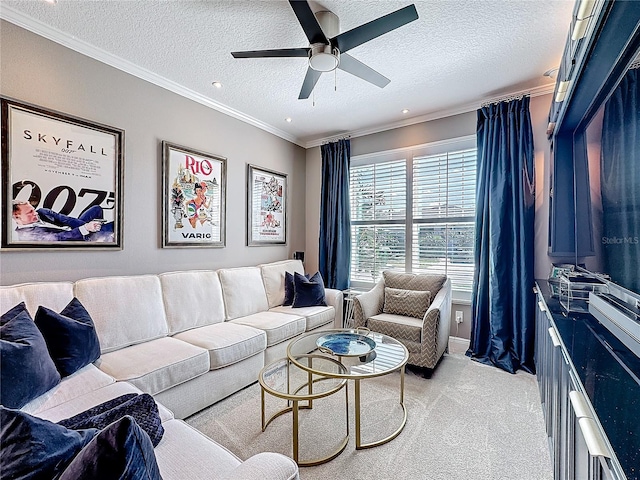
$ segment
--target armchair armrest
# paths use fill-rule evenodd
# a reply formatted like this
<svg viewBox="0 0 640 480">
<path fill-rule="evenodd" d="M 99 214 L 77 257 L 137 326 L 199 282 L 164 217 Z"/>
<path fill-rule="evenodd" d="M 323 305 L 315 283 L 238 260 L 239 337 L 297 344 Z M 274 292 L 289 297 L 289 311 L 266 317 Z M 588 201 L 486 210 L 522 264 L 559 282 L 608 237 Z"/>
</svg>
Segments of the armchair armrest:
<svg viewBox="0 0 640 480">
<path fill-rule="evenodd" d="M 344 296 L 342 291 L 334 289 L 326 288 L 325 291 L 325 299 L 328 306 L 333 306 L 335 310 L 334 328 L 342 328 L 343 312 L 343 303 Z"/>
<path fill-rule="evenodd" d="M 356 296 L 353 300 L 354 302 L 354 319 L 355 327 L 362 326 L 366 326 L 366 322 L 369 317 L 382 313 L 384 302 L 384 281 L 382 278 L 370 291 Z"/>
<path fill-rule="evenodd" d="M 452 295 L 451 278 L 447 279 L 438 292 L 432 302 L 423 319 L 423 344 L 432 330 L 433 340 L 436 344 L 436 350 L 439 357 L 444 352 L 447 347 L 450 329 L 450 323 L 452 299 Z"/>
<path fill-rule="evenodd" d="M 272 480 L 299 480 L 298 467 L 292 459 L 280 454 L 268 452 L 263 452 L 252 456 L 232 470 L 225 478 L 228 480 L 241 480 L 263 478 Z"/>
</svg>

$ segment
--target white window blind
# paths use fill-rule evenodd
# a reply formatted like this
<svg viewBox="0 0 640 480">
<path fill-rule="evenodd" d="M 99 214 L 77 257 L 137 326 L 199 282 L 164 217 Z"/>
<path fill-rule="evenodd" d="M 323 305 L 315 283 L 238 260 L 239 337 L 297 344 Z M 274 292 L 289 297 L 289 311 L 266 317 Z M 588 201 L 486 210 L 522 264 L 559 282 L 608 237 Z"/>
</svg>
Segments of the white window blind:
<svg viewBox="0 0 640 480">
<path fill-rule="evenodd" d="M 471 291 L 473 276 L 474 221 L 475 209 L 476 154 L 475 148 L 428 155 L 408 155 L 407 159 L 380 162 L 373 156 L 369 163 L 358 163 L 350 168 L 351 231 L 352 239 L 351 284 L 376 282 L 384 269 L 391 269 L 422 273 L 441 273 L 450 276 L 454 290 Z"/>
<path fill-rule="evenodd" d="M 415 157 L 413 161 L 413 188 L 412 271 L 418 273 L 440 273 L 448 275 L 451 279 L 453 288 L 460 291 L 471 291 L 473 278 L 474 264 L 473 254 L 474 244 L 475 189 L 476 177 L 476 149 L 427 156 Z"/>
<path fill-rule="evenodd" d="M 352 238 L 351 282 L 374 282 L 379 278 L 382 271 L 386 269 L 404 269 L 405 263 L 406 225 L 406 160 L 375 163 L 350 168 L 351 234 Z"/>
</svg>

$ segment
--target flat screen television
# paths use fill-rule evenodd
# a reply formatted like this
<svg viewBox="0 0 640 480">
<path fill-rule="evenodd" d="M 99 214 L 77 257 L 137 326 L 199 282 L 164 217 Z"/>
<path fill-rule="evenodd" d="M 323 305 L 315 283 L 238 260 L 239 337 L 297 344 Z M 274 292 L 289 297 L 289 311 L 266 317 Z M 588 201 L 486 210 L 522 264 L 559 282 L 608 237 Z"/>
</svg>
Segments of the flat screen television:
<svg viewBox="0 0 640 480">
<path fill-rule="evenodd" d="M 584 143 L 586 150 L 586 168 L 584 177 L 588 182 L 588 188 L 583 190 L 585 196 L 575 195 L 576 211 L 581 207 L 580 202 L 586 203 L 589 208 L 590 236 L 587 250 L 590 254 L 580 257 L 576 256 L 576 265 L 583 265 L 586 270 L 607 279 L 608 292 L 589 295 L 589 311 L 636 355 L 640 357 L 640 60 L 640 52 L 626 70 L 620 81 L 591 119 L 585 130 Z M 576 163 L 574 174 L 576 180 L 581 177 Z"/>
<path fill-rule="evenodd" d="M 640 62 L 634 61 L 616 87 L 588 124 L 585 131 L 589 188 L 587 198 L 576 197 L 576 202 L 589 202 L 591 222 L 591 255 L 576 258 L 576 265 L 584 265 L 588 271 L 608 274 L 613 283 L 640 298 Z"/>
</svg>

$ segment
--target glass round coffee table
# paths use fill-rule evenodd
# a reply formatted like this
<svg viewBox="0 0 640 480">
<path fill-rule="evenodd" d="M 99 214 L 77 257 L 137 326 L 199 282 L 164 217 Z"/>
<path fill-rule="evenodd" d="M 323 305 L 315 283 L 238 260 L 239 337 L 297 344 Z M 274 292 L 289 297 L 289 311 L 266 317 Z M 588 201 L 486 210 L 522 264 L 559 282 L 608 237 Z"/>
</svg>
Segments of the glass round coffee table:
<svg viewBox="0 0 640 480">
<path fill-rule="evenodd" d="M 349 436 L 348 401 L 347 379 L 334 375 L 343 375 L 347 372 L 347 368 L 334 358 L 312 354 L 303 354 L 295 357 L 295 363 L 289 358 L 279 359 L 264 367 L 258 377 L 261 388 L 261 406 L 262 428 L 263 432 L 274 419 L 288 412 L 292 412 L 292 431 L 293 459 L 300 466 L 315 466 L 329 461 L 338 456 L 347 447 Z M 313 401 L 332 395 L 342 389 L 345 393 L 345 405 L 346 433 L 335 450 L 324 457 L 311 460 L 300 460 L 299 433 L 300 428 L 299 409 L 313 409 Z M 266 393 L 278 398 L 287 400 L 287 407 L 278 410 L 267 419 L 265 397 Z M 313 373 L 314 368 L 327 373 L 321 375 Z"/>
<path fill-rule="evenodd" d="M 404 403 L 404 384 L 405 366 L 409 357 L 408 351 L 403 344 L 389 336 L 375 332 L 370 332 L 367 328 L 324 330 L 317 332 L 310 332 L 290 341 L 287 350 L 287 356 L 291 363 L 308 372 L 320 376 L 350 380 L 354 380 L 356 449 L 370 448 L 389 442 L 400 434 L 407 422 L 407 412 Z M 388 436 L 374 442 L 362 443 L 361 434 L 361 380 L 386 375 L 400 370 L 400 404 L 403 414 L 399 427 Z M 299 360 L 310 354 L 336 360 L 345 367 L 345 371 L 338 371 L 332 368 L 324 368 L 326 364 L 319 362 L 310 363 Z"/>
</svg>

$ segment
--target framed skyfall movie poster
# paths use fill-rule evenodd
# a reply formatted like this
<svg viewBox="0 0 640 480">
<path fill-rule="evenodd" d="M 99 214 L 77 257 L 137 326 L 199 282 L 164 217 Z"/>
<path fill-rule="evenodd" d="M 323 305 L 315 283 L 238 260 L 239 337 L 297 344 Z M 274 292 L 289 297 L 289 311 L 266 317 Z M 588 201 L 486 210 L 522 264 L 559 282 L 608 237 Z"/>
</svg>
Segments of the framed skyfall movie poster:
<svg viewBox="0 0 640 480">
<path fill-rule="evenodd" d="M 226 162 L 225 158 L 163 141 L 163 196 L 162 200 L 163 210 L 163 247 L 225 247 L 226 177 Z"/>
<path fill-rule="evenodd" d="M 247 179 L 248 183 L 247 214 L 248 221 L 247 232 L 247 246 L 282 245 L 286 244 L 286 227 L 287 175 L 252 165 L 248 165 Z"/>
<path fill-rule="evenodd" d="M 2 182 L 2 249 L 122 249 L 122 227 L 123 215 L 122 190 L 124 131 L 0 96 L 2 128 L 1 139 Z"/>
</svg>

